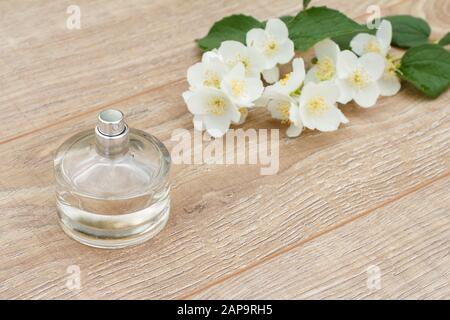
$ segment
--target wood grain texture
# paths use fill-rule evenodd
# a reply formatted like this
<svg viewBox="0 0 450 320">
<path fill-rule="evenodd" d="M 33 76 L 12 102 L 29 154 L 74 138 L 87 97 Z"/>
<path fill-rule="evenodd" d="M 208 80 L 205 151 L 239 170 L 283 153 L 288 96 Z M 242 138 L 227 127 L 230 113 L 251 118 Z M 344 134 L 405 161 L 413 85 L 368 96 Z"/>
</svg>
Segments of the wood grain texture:
<svg viewBox="0 0 450 320">
<path fill-rule="evenodd" d="M 450 282 L 450 200 L 447 193 L 450 188 L 450 177 L 448 176 L 414 192 L 359 219 L 333 230 L 270 261 L 210 288 L 194 297 L 204 299 L 269 299 L 368 299 L 450 299 L 448 287 Z M 380 277 L 379 288 L 374 277 L 379 269 Z"/>
<path fill-rule="evenodd" d="M 376 108 L 365 110 L 350 104 L 343 108 L 351 123 L 335 133 L 307 132 L 298 139 L 290 140 L 282 136 L 280 143 L 280 172 L 274 176 L 260 176 L 258 166 L 175 165 L 171 173 L 173 207 L 168 225 L 157 237 L 138 247 L 116 251 L 106 251 L 87 248 L 67 238 L 57 225 L 52 167 L 53 151 L 74 132 L 93 127 L 97 111 L 107 107 L 121 108 L 126 114 L 130 125 L 150 132 L 172 147 L 171 132 L 178 128 L 192 129 L 191 119 L 180 95 L 186 89 L 185 74 L 187 67 L 199 60 L 199 53 L 193 40 L 203 35 L 214 21 L 229 13 L 250 13 L 262 18 L 294 13 L 299 1 L 133 1 L 127 3 L 111 1 L 79 2 L 86 17 L 81 31 L 71 32 L 64 29 L 66 3 L 51 5 L 44 1 L 22 2 L 18 8 L 14 2 L 1 2 L 0 30 L 9 40 L 1 45 L 1 85 L 0 106 L 6 123 L 0 130 L 0 239 L 2 251 L 0 258 L 0 298 L 169 298 L 202 297 L 202 292 L 230 282 L 244 270 L 256 269 L 263 263 L 276 265 L 286 250 L 297 244 L 325 238 L 328 231 L 342 228 L 348 223 L 376 213 L 384 207 L 408 199 L 413 207 L 424 201 L 408 196 L 440 181 L 450 173 L 450 92 L 432 102 L 407 85 L 396 98 L 381 98 Z M 449 28 L 450 4 L 446 1 L 376 1 L 391 14 L 412 13 L 431 20 L 435 36 L 443 35 Z M 362 21 L 367 7 L 372 1 L 360 1 L 356 4 L 334 0 L 315 2 L 337 8 Z M 74 263 L 82 269 L 82 290 L 72 291 L 66 288 L 66 268 Z M 252 113 L 244 128 L 278 128 L 279 124 L 270 120 L 263 110 Z M 434 267 L 429 278 L 419 274 L 405 276 L 431 286 L 430 279 L 445 279 L 447 272 Z M 352 286 L 341 286 L 340 296 L 364 297 Z M 435 292 L 435 296 L 448 296 L 450 289 L 447 284 Z M 392 296 L 407 297 L 409 287 L 400 287 Z M 448 240 L 448 233 L 440 232 L 435 235 L 436 242 Z M 28 21 L 19 27 L 11 26 L 15 18 Z M 44 13 L 50 17 L 44 21 L 36 19 Z M 177 19 L 177 23 L 168 23 L 167 15 Z M 359 260 L 354 265 L 363 265 L 366 260 Z M 423 256 L 415 261 L 426 263 Z M 367 233 L 371 223 L 364 223 Z M 325 246 L 321 252 L 334 249 Z M 420 233 L 413 241 L 421 241 Z"/>
</svg>

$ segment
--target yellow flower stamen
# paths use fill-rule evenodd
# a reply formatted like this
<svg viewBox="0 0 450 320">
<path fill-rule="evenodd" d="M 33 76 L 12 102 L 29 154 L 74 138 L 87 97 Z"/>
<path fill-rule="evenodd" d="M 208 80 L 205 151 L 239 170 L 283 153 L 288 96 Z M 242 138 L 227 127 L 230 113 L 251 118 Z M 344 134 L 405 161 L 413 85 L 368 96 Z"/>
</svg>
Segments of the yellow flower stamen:
<svg viewBox="0 0 450 320">
<path fill-rule="evenodd" d="M 324 57 L 317 62 L 316 67 L 316 77 L 321 81 L 325 81 L 329 80 L 333 78 L 335 74 L 335 67 L 334 63 L 332 59 L 328 57 Z"/>
<path fill-rule="evenodd" d="M 224 99 L 220 97 L 213 97 L 209 102 L 209 112 L 214 115 L 218 115 L 219 116 L 224 114 L 225 112 L 226 107 L 226 103 Z"/>
<path fill-rule="evenodd" d="M 248 57 L 241 57 L 239 54 L 237 61 L 242 63 L 244 66 L 246 72 L 248 72 L 248 71 L 250 67 L 250 61 Z"/>
<path fill-rule="evenodd" d="M 233 96 L 237 97 L 241 95 L 243 93 L 244 89 L 244 81 L 238 80 L 232 80 L 231 83 L 231 89 Z"/>
<path fill-rule="evenodd" d="M 246 117 L 248 114 L 248 109 L 244 107 L 240 107 L 238 111 L 240 112 L 241 116 L 242 117 Z"/>
<path fill-rule="evenodd" d="M 372 40 L 374 39 L 370 40 L 369 41 L 365 47 L 364 49 L 365 53 L 379 53 L 381 52 L 381 48 L 379 42 L 376 40 Z"/>
<path fill-rule="evenodd" d="M 387 55 L 386 60 L 386 65 L 385 69 L 384 78 L 389 78 L 396 77 L 397 75 L 397 70 L 398 70 L 400 66 L 399 59 L 393 56 Z"/>
<path fill-rule="evenodd" d="M 329 108 L 324 98 L 320 96 L 314 98 L 309 101 L 307 105 L 307 109 L 309 113 L 316 116 L 320 116 L 324 114 Z"/>
<path fill-rule="evenodd" d="M 265 48 L 265 53 L 270 56 L 274 54 L 278 51 L 278 44 L 275 40 L 271 40 L 267 42 Z"/>
<path fill-rule="evenodd" d="M 278 106 L 277 108 L 280 114 L 282 123 L 289 123 L 289 116 L 290 104 L 287 102 L 281 102 Z"/>
<path fill-rule="evenodd" d="M 287 74 L 279 81 L 282 86 L 285 86 L 287 83 L 292 73 L 289 73 Z"/>
<path fill-rule="evenodd" d="M 221 83 L 219 75 L 216 73 L 215 72 L 207 71 L 205 74 L 205 78 L 204 83 L 203 81 L 204 86 L 218 88 L 216 89 L 220 89 L 220 83 Z"/>
<path fill-rule="evenodd" d="M 349 80 L 352 85 L 359 88 L 362 88 L 367 85 L 368 81 L 368 77 L 366 73 L 365 72 L 361 70 L 357 70 L 351 74 Z"/>
</svg>

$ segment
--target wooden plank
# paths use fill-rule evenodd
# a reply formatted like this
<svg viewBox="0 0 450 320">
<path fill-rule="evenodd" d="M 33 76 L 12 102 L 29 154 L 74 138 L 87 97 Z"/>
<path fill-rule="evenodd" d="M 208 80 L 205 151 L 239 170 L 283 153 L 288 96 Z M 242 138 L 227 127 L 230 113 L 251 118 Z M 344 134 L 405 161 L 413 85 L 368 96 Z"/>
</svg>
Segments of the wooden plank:
<svg viewBox="0 0 450 320">
<path fill-rule="evenodd" d="M 450 199 L 447 194 L 450 187 L 450 177 L 447 177 L 412 193 L 357 220 L 325 234 L 303 245 L 300 243 L 281 255 L 272 258 L 259 265 L 240 273 L 224 282 L 213 286 L 193 297 L 199 299 L 366 299 L 450 299 Z"/>
<path fill-rule="evenodd" d="M 172 181 L 173 210 L 168 226 L 158 237 L 139 247 L 111 252 L 90 249 L 67 239 L 57 225 L 54 205 L 52 169 L 52 153 L 61 140 L 79 125 L 58 128 L 59 138 L 52 129 L 44 133 L 37 139 L 24 140 L 21 144 L 2 146 L 2 162 L 0 167 L 3 195 L 0 203 L 3 218 L 1 222 L 3 254 L 0 258 L 0 296 L 43 298 L 83 297 L 146 298 L 176 297 L 196 290 L 271 253 L 298 241 L 312 236 L 347 219 L 351 219 L 367 209 L 378 206 L 410 189 L 448 173 L 449 164 L 449 93 L 442 97 L 443 106 L 424 99 L 409 87 L 396 99 L 383 99 L 377 109 L 363 110 L 352 106 L 347 111 L 353 124 L 337 132 L 329 134 L 310 132 L 295 140 L 282 140 L 280 148 L 280 172 L 275 176 L 259 176 L 259 169 L 251 166 L 174 166 Z M 84 288 L 81 294 L 65 289 L 65 270 L 70 263 L 80 265 L 84 276 Z M 132 123 L 151 132 L 148 125 L 138 114 L 132 116 Z M 159 132 L 168 129 L 162 125 L 152 129 Z"/>
<path fill-rule="evenodd" d="M 280 144 L 280 171 L 277 176 L 261 177 L 257 166 L 174 166 L 172 173 L 173 193 L 173 209 L 169 225 L 158 237 L 139 247 L 112 252 L 90 249 L 67 239 L 57 225 L 54 204 L 54 183 L 52 173 L 52 155 L 57 146 L 72 133 L 94 126 L 97 105 L 71 110 L 66 102 L 36 118 L 36 132 L 20 135 L 27 123 L 16 121 L 17 135 L 0 145 L 0 206 L 1 210 L 0 233 L 3 254 L 0 258 L 0 297 L 17 298 L 170 298 L 188 295 L 268 255 L 355 217 L 369 208 L 381 206 L 410 190 L 448 174 L 449 164 L 449 92 L 436 101 L 427 100 L 410 87 L 406 87 L 397 97 L 381 99 L 378 107 L 365 111 L 350 104 L 344 110 L 352 124 L 334 133 L 308 132 L 296 141 L 283 138 Z M 199 58 L 191 39 L 186 39 L 188 53 L 180 58 L 180 79 L 141 91 L 132 96 L 113 97 L 107 105 L 119 107 L 128 114 L 130 125 L 155 134 L 171 147 L 170 134 L 176 128 L 192 129 L 191 120 L 180 97 L 181 92 L 187 88 L 184 79 L 185 68 Z M 82 291 L 72 291 L 66 288 L 66 269 L 71 264 L 79 265 L 82 271 Z M 245 128 L 276 128 L 278 124 L 269 120 L 262 110 L 254 113 Z M 399 1 L 392 4 L 392 13 L 416 10 L 411 1 Z M 261 16 L 274 16 L 276 5 L 268 4 L 261 7 Z M 94 90 L 87 95 L 88 99 L 102 100 L 102 93 Z M 340 3 L 337 7 L 354 14 L 353 5 Z M 429 6 L 421 2 L 420 7 L 435 10 L 436 3 Z M 238 13 L 245 7 L 238 4 L 232 9 Z M 43 128 L 41 119 L 48 121 Z"/>
</svg>

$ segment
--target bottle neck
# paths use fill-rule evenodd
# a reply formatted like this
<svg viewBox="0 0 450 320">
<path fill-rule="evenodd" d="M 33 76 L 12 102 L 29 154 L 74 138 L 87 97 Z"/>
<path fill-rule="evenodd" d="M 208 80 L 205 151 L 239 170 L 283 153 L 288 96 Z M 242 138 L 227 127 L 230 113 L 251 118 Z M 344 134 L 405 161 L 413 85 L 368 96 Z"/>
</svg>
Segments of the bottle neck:
<svg viewBox="0 0 450 320">
<path fill-rule="evenodd" d="M 95 130 L 96 144 L 96 148 L 98 153 L 103 156 L 109 158 L 117 157 L 123 155 L 127 153 L 129 149 L 129 129 L 127 125 L 125 125 L 123 132 L 117 135 L 112 136 L 106 135 L 101 132 L 97 126 Z"/>
</svg>

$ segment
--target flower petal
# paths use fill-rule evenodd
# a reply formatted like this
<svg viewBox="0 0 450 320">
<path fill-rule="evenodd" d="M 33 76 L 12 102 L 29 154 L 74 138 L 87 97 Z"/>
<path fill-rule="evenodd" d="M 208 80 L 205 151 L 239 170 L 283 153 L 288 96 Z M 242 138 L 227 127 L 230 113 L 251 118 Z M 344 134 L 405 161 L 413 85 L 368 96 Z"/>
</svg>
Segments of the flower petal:
<svg viewBox="0 0 450 320">
<path fill-rule="evenodd" d="M 358 65 L 364 69 L 369 77 L 371 81 L 377 81 L 383 74 L 385 70 L 385 58 L 379 54 L 373 53 L 368 53 L 364 55 L 358 60 Z"/>
<path fill-rule="evenodd" d="M 301 58 L 297 58 L 292 61 L 293 70 L 290 76 L 285 85 L 286 91 L 287 89 L 288 94 L 298 89 L 302 84 L 305 78 L 306 73 L 305 70 L 304 60 Z"/>
<path fill-rule="evenodd" d="M 256 28 L 249 30 L 246 36 L 246 42 L 247 46 L 251 47 L 252 46 L 260 48 L 263 48 L 267 40 L 267 35 L 263 29 Z"/>
<path fill-rule="evenodd" d="M 346 78 L 354 71 L 357 66 L 358 57 L 352 52 L 348 50 L 344 50 L 338 54 L 337 64 L 336 68 L 337 74 L 339 78 Z"/>
<path fill-rule="evenodd" d="M 325 39 L 318 43 L 314 46 L 316 56 L 319 60 L 325 58 L 330 58 L 334 61 L 338 60 L 337 59 L 338 54 L 340 51 L 339 46 L 333 41 L 329 39 Z"/>
<path fill-rule="evenodd" d="M 262 74 L 262 75 L 264 79 L 267 83 L 272 84 L 278 81 L 280 76 L 279 68 L 276 65 L 275 67 L 263 71 Z"/>
<path fill-rule="evenodd" d="M 186 91 L 182 93 L 182 96 L 185 103 L 187 104 L 187 101 L 192 97 L 193 93 L 193 91 L 189 91 L 191 90 L 187 91 Z"/>
<path fill-rule="evenodd" d="M 338 86 L 335 82 L 331 81 L 325 81 L 327 82 L 323 82 L 319 83 L 319 89 L 322 94 L 322 95 L 327 103 L 328 104 L 332 105 L 336 104 L 336 103 L 340 97 L 340 90 Z"/>
<path fill-rule="evenodd" d="M 292 40 L 288 39 L 289 40 L 285 41 L 281 44 L 277 55 L 276 54 L 276 59 L 277 63 L 281 64 L 285 64 L 289 62 L 294 56 L 295 55 L 294 48 L 294 44 Z"/>
<path fill-rule="evenodd" d="M 205 63 L 212 63 L 222 61 L 222 58 L 218 52 L 218 50 L 216 49 L 211 50 L 213 51 L 208 51 L 203 54 L 202 57 L 202 62 Z"/>
<path fill-rule="evenodd" d="M 305 107 L 300 107 L 301 116 L 304 126 L 312 130 L 316 129 L 325 132 L 333 131 L 337 130 L 340 124 L 342 119 L 340 110 L 335 106 L 331 106 L 326 113 L 321 115 L 313 115 L 309 113 Z"/>
<path fill-rule="evenodd" d="M 193 114 L 196 115 L 194 114 L 202 115 L 207 113 L 207 105 L 208 97 L 210 97 L 210 92 L 208 91 L 213 89 L 204 88 L 200 88 L 190 94 L 185 95 L 187 99 L 186 103 L 189 111 Z"/>
<path fill-rule="evenodd" d="M 211 115 L 205 115 L 203 118 L 204 124 L 207 131 L 212 137 L 217 138 L 221 137 L 226 133 L 229 128 L 231 122 L 230 119 L 215 116 Z"/>
<path fill-rule="evenodd" d="M 287 130 L 286 129 L 286 134 L 288 137 L 293 138 L 297 137 L 301 134 L 303 130 L 303 126 L 300 126 L 300 127 L 294 124 L 291 124 Z"/>
<path fill-rule="evenodd" d="M 337 101 L 342 104 L 346 104 L 352 100 L 354 96 L 355 92 L 355 91 L 354 87 L 350 85 L 347 79 L 338 79 L 336 82 L 339 88 L 340 95 L 338 100 Z"/>
<path fill-rule="evenodd" d="M 318 67 L 314 66 L 313 67 L 309 69 L 306 75 L 305 80 L 305 85 L 311 82 L 313 83 L 317 83 L 321 81 L 316 77 L 317 68 Z"/>
<path fill-rule="evenodd" d="M 226 116 L 233 122 L 239 122 L 241 117 L 241 114 L 235 105 L 233 105 L 228 108 L 227 109 Z"/>
<path fill-rule="evenodd" d="M 246 75 L 250 77 L 260 77 L 260 73 L 265 69 L 266 69 L 266 62 L 264 57 L 256 48 L 250 47 L 248 47 L 246 55 L 247 53 L 248 60 L 246 61 L 247 65 L 246 70 Z"/>
<path fill-rule="evenodd" d="M 334 106 L 324 115 L 322 121 L 318 121 L 316 125 L 317 129 L 323 132 L 327 132 L 334 131 L 338 129 L 342 119 L 342 113 L 338 108 Z"/>
<path fill-rule="evenodd" d="M 285 23 L 279 19 L 269 19 L 267 22 L 266 27 L 266 31 L 269 36 L 281 43 L 287 40 L 289 35 L 289 32 L 287 27 Z"/>
<path fill-rule="evenodd" d="M 203 85 L 204 78 L 203 80 L 204 67 L 203 63 L 200 62 L 195 64 L 190 67 L 189 68 L 187 72 L 187 80 L 191 88 L 194 89 L 199 87 Z"/>
<path fill-rule="evenodd" d="M 240 117 L 239 121 L 235 122 L 236 121 L 232 121 L 232 124 L 238 125 L 242 125 L 245 121 L 248 116 L 248 109 L 244 108 L 240 108 Z M 242 109 L 242 113 L 241 111 Z M 244 109 L 246 110 L 243 110 Z"/>
<path fill-rule="evenodd" d="M 356 91 L 354 98 L 355 102 L 362 107 L 367 108 L 371 107 L 375 105 L 380 94 L 380 90 L 376 82 L 373 82 L 368 84 L 368 85 L 361 89 Z"/>
<path fill-rule="evenodd" d="M 374 36 L 366 33 L 360 33 L 353 38 L 350 43 L 350 46 L 353 52 L 360 56 L 364 55 L 366 52 L 366 48 L 371 41 L 377 41 L 378 43 L 378 39 Z"/>
<path fill-rule="evenodd" d="M 251 102 L 252 102 L 260 98 L 263 92 L 264 88 L 262 81 L 258 78 L 247 78 L 245 81 L 245 95 L 247 99 Z"/>
<path fill-rule="evenodd" d="M 387 20 L 383 20 L 380 25 L 376 33 L 376 37 L 378 40 L 382 48 L 382 54 L 385 56 L 388 52 L 390 48 L 392 39 L 392 27 L 391 22 Z"/>
<path fill-rule="evenodd" d="M 387 76 L 385 75 L 379 79 L 377 83 L 379 87 L 381 96 L 392 96 L 398 93 L 401 88 L 401 83 L 400 79 L 396 76 Z"/>
<path fill-rule="evenodd" d="M 291 105 L 292 107 L 292 102 L 290 98 L 282 98 L 280 99 L 273 99 L 268 102 L 267 108 L 271 114 L 272 118 L 280 120 L 289 120 L 289 116 Z"/>
<path fill-rule="evenodd" d="M 247 56 L 247 50 L 246 46 L 241 43 L 237 41 L 231 40 L 227 41 L 225 41 L 221 43 L 221 45 L 218 50 L 219 54 L 222 56 L 225 63 L 230 66 L 233 66 L 239 61 L 237 60 L 238 56 Z"/>
</svg>

